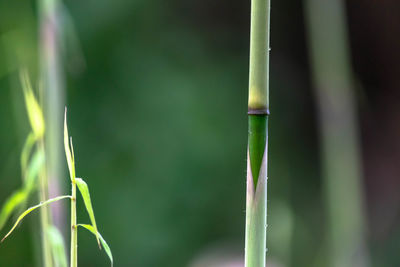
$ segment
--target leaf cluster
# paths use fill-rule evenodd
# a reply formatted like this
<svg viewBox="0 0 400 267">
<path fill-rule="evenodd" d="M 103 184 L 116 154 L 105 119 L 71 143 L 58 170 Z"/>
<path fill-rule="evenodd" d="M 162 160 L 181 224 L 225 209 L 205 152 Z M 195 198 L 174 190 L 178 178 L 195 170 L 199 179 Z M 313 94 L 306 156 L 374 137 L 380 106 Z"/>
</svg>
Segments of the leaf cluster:
<svg viewBox="0 0 400 267">
<path fill-rule="evenodd" d="M 40 171 L 44 168 L 45 161 L 44 156 L 44 150 L 39 148 L 36 143 L 43 141 L 45 126 L 42 110 L 34 95 L 27 73 L 22 71 L 21 76 L 21 80 L 25 98 L 25 102 L 31 127 L 32 129 L 27 138 L 21 154 L 21 169 L 23 178 L 23 184 L 22 188 L 13 193 L 6 201 L 0 213 L 0 230 L 4 226 L 11 214 L 19 208 L 26 204 L 29 196 L 36 187 L 37 183 L 36 181 Z M 86 182 L 81 178 L 77 178 L 75 174 L 75 161 L 72 140 L 69 136 L 67 126 L 66 111 L 65 109 L 64 130 L 64 145 L 69 172 L 72 186 L 77 186 L 80 193 L 83 199 L 85 207 L 89 216 L 91 224 L 77 224 L 86 229 L 94 235 L 95 235 L 99 248 L 103 247 L 111 262 L 111 266 L 113 266 L 113 257 L 109 246 L 99 232 L 97 226 L 88 186 Z M 52 246 L 52 252 L 61 267 L 66 267 L 67 264 L 63 239 L 61 234 L 54 226 L 50 226 L 46 231 Z M 37 209 L 57 201 L 64 199 L 72 199 L 72 195 L 65 195 L 49 199 L 27 209 L 19 216 L 10 231 L 2 238 L 1 243 L 13 232 L 26 215 Z M 76 205 L 76 202 L 71 201 L 71 205 Z M 38 147 L 33 152 L 34 147 Z"/>
<path fill-rule="evenodd" d="M 45 164 L 45 155 L 43 149 L 39 148 L 38 143 L 42 141 L 44 135 L 45 127 L 42 109 L 34 94 L 28 75 L 25 71 L 21 71 L 20 77 L 24 94 L 24 98 L 31 128 L 23 147 L 20 158 L 20 166 L 23 183 L 21 187 L 10 195 L 3 205 L 0 214 L 0 230 L 2 229 L 12 214 L 19 209 L 25 207 L 30 196 L 37 188 L 37 179 Z"/>
</svg>

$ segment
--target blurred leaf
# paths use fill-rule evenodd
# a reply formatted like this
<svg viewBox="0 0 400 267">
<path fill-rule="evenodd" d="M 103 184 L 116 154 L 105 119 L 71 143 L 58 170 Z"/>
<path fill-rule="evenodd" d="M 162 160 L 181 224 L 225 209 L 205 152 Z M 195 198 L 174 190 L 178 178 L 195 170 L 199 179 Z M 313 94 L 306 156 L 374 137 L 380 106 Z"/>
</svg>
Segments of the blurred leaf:
<svg viewBox="0 0 400 267">
<path fill-rule="evenodd" d="M 40 138 L 44 136 L 45 126 L 44 119 L 41 107 L 35 97 L 33 92 L 29 77 L 26 71 L 21 71 L 20 76 L 22 87 L 24 92 L 25 102 L 27 110 L 30 123 L 36 138 Z"/>
<path fill-rule="evenodd" d="M 33 132 L 30 132 L 28 136 L 27 137 L 22 150 L 21 155 L 20 162 L 21 160 L 21 168 L 22 176 L 25 177 L 26 168 L 28 163 L 30 153 L 35 142 L 35 136 Z"/>
<path fill-rule="evenodd" d="M 99 232 L 95 230 L 95 229 L 92 225 L 84 224 L 79 224 L 77 225 L 85 228 L 95 235 L 96 237 L 100 237 L 100 239 L 101 243 L 107 254 L 111 262 L 111 266 L 113 266 L 113 258 L 112 253 L 110 248 L 104 239 Z"/>
<path fill-rule="evenodd" d="M 65 108 L 64 125 L 64 146 L 67 160 L 70 176 L 72 182 L 74 182 L 75 178 L 75 172 L 74 157 L 73 152 L 71 153 L 69 141 L 69 137 L 67 125 L 67 108 Z"/>
<path fill-rule="evenodd" d="M 63 236 L 60 232 L 55 226 L 51 225 L 47 228 L 47 234 L 51 244 L 52 252 L 55 264 L 56 267 L 67 267 L 67 258 L 66 253 Z"/>
<path fill-rule="evenodd" d="M 91 200 L 88 187 L 85 181 L 80 178 L 76 178 L 75 180 L 79 190 L 83 198 L 87 212 L 88 212 L 91 222 L 96 232 L 97 232 L 98 232 L 96 223 L 94 213 L 92 206 Z M 100 247 L 99 235 L 97 233 L 96 236 L 99 247 Z"/>
<path fill-rule="evenodd" d="M 31 160 L 28 167 L 26 172 L 26 176 L 23 189 L 21 189 L 13 193 L 6 201 L 0 213 L 0 229 L 2 229 L 4 225 L 10 216 L 17 208 L 21 206 L 23 208 L 27 206 L 23 205 L 20 205 L 26 202 L 29 196 L 35 185 L 36 178 L 38 177 L 38 173 L 44 163 L 44 153 L 41 151 L 36 151 Z"/>
<path fill-rule="evenodd" d="M 56 197 L 40 203 L 37 205 L 29 208 L 20 215 L 14 225 L 11 229 L 4 237 L 1 241 L 2 242 L 9 236 L 18 225 L 21 220 L 27 215 L 34 210 L 38 208 L 59 200 L 67 198 L 71 198 L 71 196 L 67 195 L 62 196 Z"/>
<path fill-rule="evenodd" d="M 27 169 L 26 174 L 24 185 L 24 189 L 27 193 L 28 196 L 35 185 L 36 176 L 38 178 L 38 174 L 41 169 L 44 165 L 45 159 L 44 152 L 40 150 L 37 150 L 32 157 L 32 158 Z"/>
<path fill-rule="evenodd" d="M 0 213 L 0 230 L 2 229 L 10 216 L 17 207 L 27 198 L 27 193 L 23 190 L 19 190 L 15 192 L 6 200 Z"/>
</svg>

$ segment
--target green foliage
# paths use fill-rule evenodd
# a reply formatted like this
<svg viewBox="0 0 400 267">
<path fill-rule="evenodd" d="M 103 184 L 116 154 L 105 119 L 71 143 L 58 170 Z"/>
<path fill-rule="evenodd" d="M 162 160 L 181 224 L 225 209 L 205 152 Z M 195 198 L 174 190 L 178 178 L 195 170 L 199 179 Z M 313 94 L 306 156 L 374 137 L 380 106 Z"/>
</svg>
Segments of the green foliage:
<svg viewBox="0 0 400 267">
<path fill-rule="evenodd" d="M 33 93 L 29 79 L 26 73 L 22 72 L 20 77 L 23 86 L 26 106 L 32 130 L 25 142 L 20 158 L 22 176 L 24 176 L 24 183 L 22 189 L 18 190 L 8 198 L 0 212 L 0 229 L 3 227 L 7 220 L 16 209 L 26 202 L 30 194 L 36 186 L 36 178 L 44 166 L 45 158 L 44 149 L 36 149 L 32 154 L 32 150 L 37 142 L 43 138 L 45 129 L 43 116 L 41 108 Z M 88 186 L 84 180 L 75 176 L 75 163 L 73 146 L 72 141 L 69 137 L 66 118 L 66 108 L 65 110 L 64 133 L 64 144 L 67 162 L 71 181 L 73 188 L 77 186 L 82 196 L 87 211 L 91 221 L 91 225 L 84 224 L 80 225 L 93 233 L 96 237 L 99 248 L 104 247 L 113 265 L 113 260 L 110 248 L 99 232 L 96 223 Z M 50 225 L 45 231 L 48 238 L 51 244 L 52 255 L 57 266 L 66 267 L 67 263 L 62 235 L 55 227 Z M 1 241 L 2 242 L 12 233 L 26 215 L 37 209 L 59 200 L 67 198 L 72 199 L 71 204 L 76 211 L 76 200 L 73 192 L 73 195 L 59 196 L 42 202 L 25 210 L 18 218 L 9 232 L 4 237 Z M 76 229 L 77 225 L 72 225 L 72 229 Z M 76 216 L 72 223 L 76 222 Z M 75 243 L 72 247 L 78 247 Z M 75 242 L 71 238 L 71 242 Z"/>
<path fill-rule="evenodd" d="M 101 243 L 107 252 L 112 264 L 113 262 L 111 251 L 108 245 L 99 233 L 95 219 L 94 213 L 89 191 L 88 186 L 84 180 L 80 178 L 76 178 L 75 173 L 75 167 L 74 152 L 73 148 L 72 139 L 69 137 L 67 125 L 67 109 L 65 109 L 64 124 L 64 144 L 67 161 L 73 190 L 72 197 L 74 198 L 75 187 L 77 186 L 81 194 L 84 201 L 85 206 L 91 221 L 91 225 L 83 224 L 79 225 L 85 228 L 92 232 L 96 237 L 99 248 L 101 249 Z M 71 222 L 71 229 L 76 229 L 74 224 L 77 218 L 74 218 Z M 76 211 L 76 201 L 71 201 L 72 209 Z M 72 243 L 76 241 L 74 241 L 71 237 L 71 247 L 75 247 L 78 245 Z M 71 267 L 73 264 L 71 261 Z"/>
<path fill-rule="evenodd" d="M 38 140 L 44 136 L 44 123 L 42 110 L 35 97 L 29 80 L 28 74 L 25 72 L 21 72 L 20 77 L 24 95 L 25 103 L 32 130 L 29 134 L 22 150 L 20 159 L 21 165 L 21 171 L 23 178 L 23 184 L 22 188 L 14 192 L 5 202 L 0 213 L 0 230 L 3 228 L 8 219 L 13 213 L 15 210 L 24 205 L 35 187 L 39 172 L 44 165 L 44 153 L 40 150 L 36 149 L 31 157 L 33 148 Z"/>
<path fill-rule="evenodd" d="M 23 218 L 31 212 L 38 208 L 45 206 L 56 201 L 68 198 L 71 198 L 71 196 L 67 195 L 63 196 L 56 197 L 40 203 L 37 205 L 31 207 L 24 211 L 18 218 L 14 225 L 9 232 L 5 235 L 1 241 L 2 242 L 11 234 L 21 221 Z"/>
<path fill-rule="evenodd" d="M 44 165 L 45 161 L 45 156 L 43 151 L 39 150 L 37 150 L 32 157 L 31 161 L 30 162 L 26 173 L 26 177 L 24 183 L 24 189 L 28 195 L 32 192 L 36 185 L 36 181 L 40 171 Z"/>
<path fill-rule="evenodd" d="M 67 120 L 66 116 L 67 114 L 67 110 L 65 107 L 64 126 L 64 145 L 66 156 L 67 162 L 71 180 L 73 183 L 75 180 L 75 166 L 73 150 L 72 141 L 72 137 L 69 141 L 69 133 L 68 135 Z M 71 147 L 70 149 L 70 144 L 69 142 L 70 140 L 71 142 Z M 72 149 L 72 153 L 71 151 Z"/>
<path fill-rule="evenodd" d="M 89 190 L 87 185 L 85 181 L 80 178 L 76 178 L 75 180 L 79 190 L 83 198 L 85 206 L 90 218 L 90 220 L 94 229 L 94 230 L 99 247 L 100 247 L 99 233 L 98 232 L 96 223 L 93 209 L 90 196 Z"/>
<path fill-rule="evenodd" d="M 112 253 L 110 248 L 103 237 L 101 235 L 92 225 L 84 224 L 79 224 L 78 226 L 84 227 L 96 236 L 96 238 L 100 238 L 101 243 L 111 262 L 111 266 L 113 266 L 113 258 Z"/>
<path fill-rule="evenodd" d="M 30 132 L 26 139 L 25 143 L 22 150 L 20 160 L 22 176 L 24 177 L 25 175 L 26 169 L 28 162 L 30 154 L 35 143 L 35 136 L 33 132 Z"/>
<path fill-rule="evenodd" d="M 67 260 L 63 237 L 59 230 L 55 227 L 54 226 L 50 226 L 47 230 L 47 234 L 50 241 L 54 261 L 56 266 L 59 267 L 67 267 Z"/>
<path fill-rule="evenodd" d="M 29 119 L 32 129 L 36 139 L 42 138 L 44 134 L 45 128 L 43 113 L 41 108 L 39 104 L 34 95 L 30 81 L 28 75 L 26 71 L 21 71 L 20 78 L 22 83 L 22 87 L 24 92 L 25 101 Z"/>
<path fill-rule="evenodd" d="M 26 200 L 26 192 L 23 190 L 19 190 L 15 192 L 14 192 L 5 202 L 0 213 L 0 229 L 2 229 L 8 219 L 16 208 L 22 203 Z"/>
</svg>

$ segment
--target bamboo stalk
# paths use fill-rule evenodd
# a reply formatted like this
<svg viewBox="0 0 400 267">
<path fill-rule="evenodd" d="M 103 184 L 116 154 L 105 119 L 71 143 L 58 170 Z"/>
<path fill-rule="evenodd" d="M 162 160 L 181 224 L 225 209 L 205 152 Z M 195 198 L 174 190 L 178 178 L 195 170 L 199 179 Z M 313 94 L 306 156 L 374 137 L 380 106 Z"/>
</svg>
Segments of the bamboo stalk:
<svg viewBox="0 0 400 267">
<path fill-rule="evenodd" d="M 356 266 L 369 266 L 369 259 L 365 244 L 365 232 L 360 161 L 357 126 L 356 104 L 352 82 L 352 73 L 348 46 L 344 5 L 343 0 L 307 0 L 306 5 L 306 18 L 308 23 L 311 61 L 317 106 L 319 113 L 319 122 L 321 135 L 323 178 L 324 180 L 329 229 L 327 248 L 330 257 L 328 261 L 324 258 L 324 264 L 331 267 Z"/>
<path fill-rule="evenodd" d="M 267 152 L 268 130 L 269 100 L 269 62 L 270 0 L 252 0 L 251 7 L 250 59 L 249 74 L 249 91 L 248 114 L 249 125 L 248 132 L 248 150 L 247 183 L 246 218 L 245 263 L 245 267 L 265 267 L 266 249 L 266 217 L 267 205 L 266 201 L 267 197 Z"/>
</svg>

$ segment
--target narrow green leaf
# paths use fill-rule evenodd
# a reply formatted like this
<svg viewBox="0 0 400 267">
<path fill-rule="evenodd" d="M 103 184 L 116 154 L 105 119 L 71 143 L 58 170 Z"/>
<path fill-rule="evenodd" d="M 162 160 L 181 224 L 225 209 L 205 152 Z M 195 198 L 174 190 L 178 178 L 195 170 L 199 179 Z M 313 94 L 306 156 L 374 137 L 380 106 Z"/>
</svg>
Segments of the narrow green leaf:
<svg viewBox="0 0 400 267">
<path fill-rule="evenodd" d="M 45 124 L 42 110 L 39 104 L 34 95 L 32 87 L 29 78 L 27 71 L 20 71 L 20 78 L 22 86 L 24 92 L 25 102 L 27 110 L 30 123 L 33 131 L 37 139 L 38 138 L 43 137 L 45 129 Z"/>
<path fill-rule="evenodd" d="M 14 225 L 11 229 L 4 237 L 1 241 L 2 242 L 9 236 L 18 225 L 23 218 L 27 215 L 34 210 L 38 208 L 49 204 L 56 201 L 67 198 L 71 198 L 71 196 L 67 195 L 62 196 L 56 197 L 40 203 L 39 204 L 29 208 L 20 215 Z"/>
<path fill-rule="evenodd" d="M 51 245 L 53 257 L 55 264 L 56 267 L 67 267 L 67 259 L 65 247 L 64 243 L 64 239 L 62 235 L 58 229 L 55 226 L 51 225 L 47 228 L 47 234 Z"/>
<path fill-rule="evenodd" d="M 24 184 L 24 190 L 28 193 L 26 194 L 30 194 L 31 191 L 36 184 L 36 179 L 38 176 L 39 172 L 42 168 L 44 166 L 45 160 L 44 152 L 40 150 L 36 150 L 32 158 L 27 169 Z"/>
<path fill-rule="evenodd" d="M 20 159 L 22 176 L 24 177 L 25 175 L 26 170 L 30 154 L 33 146 L 35 142 L 35 136 L 33 132 L 30 132 L 26 139 L 21 153 L 21 157 Z"/>
<path fill-rule="evenodd" d="M 110 248 L 104 239 L 99 232 L 95 230 L 95 229 L 92 225 L 86 224 L 79 224 L 77 225 L 85 228 L 95 235 L 96 237 L 100 237 L 100 240 L 103 247 L 109 258 L 111 262 L 111 266 L 113 266 L 113 258 L 112 253 Z"/>
<path fill-rule="evenodd" d="M 27 196 L 26 192 L 23 190 L 19 190 L 15 192 L 5 201 L 5 202 L 0 213 L 0 230 L 2 229 L 10 216 L 13 212 L 20 204 L 26 200 Z"/>
<path fill-rule="evenodd" d="M 33 133 L 30 133 L 27 138 L 21 155 L 21 166 L 24 179 L 24 188 L 15 192 L 7 199 L 0 212 L 0 229 L 2 229 L 10 216 L 18 207 L 24 209 L 26 205 L 21 205 L 26 202 L 28 198 L 36 183 L 35 182 L 39 171 L 44 163 L 44 153 L 42 152 L 36 151 L 28 165 L 28 161 L 30 152 L 33 146 L 35 141 L 35 137 Z"/>
<path fill-rule="evenodd" d="M 83 198 L 85 206 L 90 218 L 92 224 L 96 232 L 98 231 L 96 223 L 93 209 L 92 205 L 89 191 L 88 187 L 86 183 L 83 179 L 79 178 L 76 178 L 75 180 L 79 190 Z M 99 247 L 100 247 L 100 243 L 98 233 L 96 236 Z"/>
<path fill-rule="evenodd" d="M 70 137 L 70 145 L 71 149 L 72 161 L 74 165 L 73 165 L 75 169 L 75 162 L 74 153 L 74 149 L 72 139 L 72 137 Z"/>
<path fill-rule="evenodd" d="M 75 179 L 75 171 L 74 156 L 71 152 L 69 140 L 69 137 L 67 125 L 67 108 L 65 108 L 64 125 L 64 145 L 67 161 L 70 175 L 71 181 L 75 182 L 74 181 Z"/>
</svg>

